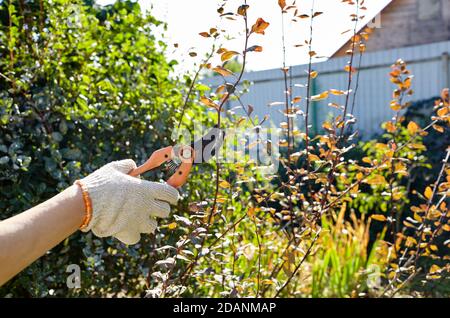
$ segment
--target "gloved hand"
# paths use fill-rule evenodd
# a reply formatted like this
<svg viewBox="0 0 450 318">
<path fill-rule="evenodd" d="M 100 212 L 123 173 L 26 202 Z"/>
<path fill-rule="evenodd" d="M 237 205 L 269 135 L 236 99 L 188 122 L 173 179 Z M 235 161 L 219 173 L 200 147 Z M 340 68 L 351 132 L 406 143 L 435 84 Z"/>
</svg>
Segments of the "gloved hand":
<svg viewBox="0 0 450 318">
<path fill-rule="evenodd" d="M 97 236 L 102 237 L 112 236 L 127 244 L 135 244 L 140 241 L 140 233 L 153 233 L 158 225 L 154 217 L 166 218 L 170 212 L 170 204 L 175 204 L 179 197 L 178 190 L 164 183 L 151 182 L 127 175 L 136 165 L 132 159 L 114 161 L 102 167 L 80 181 L 87 187 L 92 204 L 92 218 L 88 225 L 81 231 L 86 232 L 90 230 Z"/>
</svg>

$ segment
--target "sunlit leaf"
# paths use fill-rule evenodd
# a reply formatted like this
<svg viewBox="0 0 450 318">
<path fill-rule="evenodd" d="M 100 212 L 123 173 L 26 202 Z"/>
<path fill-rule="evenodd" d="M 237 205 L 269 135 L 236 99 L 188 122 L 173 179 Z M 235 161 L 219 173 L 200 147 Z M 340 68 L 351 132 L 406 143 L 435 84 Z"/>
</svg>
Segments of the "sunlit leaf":
<svg viewBox="0 0 450 318">
<path fill-rule="evenodd" d="M 384 222 L 387 220 L 386 216 L 379 214 L 373 214 L 375 215 L 371 215 L 371 218 L 377 221 Z"/>
<path fill-rule="evenodd" d="M 233 73 L 227 69 L 224 68 L 220 66 L 218 66 L 212 69 L 214 72 L 218 73 L 223 76 L 225 77 L 228 76 L 233 75 Z"/>
<path fill-rule="evenodd" d="M 217 110 L 219 109 L 219 105 L 218 105 L 211 99 L 205 96 L 202 96 L 200 99 L 201 102 L 205 105 L 209 107 L 215 108 Z"/>
<path fill-rule="evenodd" d="M 387 184 L 385 177 L 381 175 L 375 175 L 371 176 L 364 182 L 370 185 L 383 185 Z"/>
<path fill-rule="evenodd" d="M 341 95 L 345 95 L 346 93 L 345 91 L 334 89 L 330 89 L 329 93 L 330 92 L 333 95 L 339 96 Z"/>
<path fill-rule="evenodd" d="M 224 53 L 221 56 L 222 63 L 223 62 L 229 60 L 235 56 L 240 54 L 239 53 L 235 51 L 228 51 Z"/>
<path fill-rule="evenodd" d="M 251 31 L 252 33 L 265 34 L 265 32 L 266 28 L 271 24 L 263 20 L 262 18 L 258 18 L 256 22 L 252 27 Z"/>
<path fill-rule="evenodd" d="M 311 101 L 318 101 L 326 99 L 329 97 L 329 92 L 327 91 L 324 92 L 318 95 L 315 95 L 311 97 Z"/>
<path fill-rule="evenodd" d="M 440 133 L 444 133 L 444 128 L 442 126 L 436 125 L 434 125 L 432 126 L 434 130 L 438 131 Z"/>
<path fill-rule="evenodd" d="M 414 121 L 410 121 L 408 124 L 407 128 L 410 134 L 415 135 L 420 129 L 420 128 Z"/>
<path fill-rule="evenodd" d="M 429 272 L 430 273 L 432 274 L 437 273 L 441 271 L 441 269 L 438 265 L 434 264 L 433 264 L 430 269 Z"/>
<path fill-rule="evenodd" d="M 302 99 L 302 97 L 298 96 L 297 96 L 293 98 L 292 103 L 297 104 L 295 103 L 299 103 Z"/>
<path fill-rule="evenodd" d="M 396 131 L 397 129 L 394 123 L 390 121 L 385 124 L 385 128 L 388 132 L 392 133 Z"/>
<path fill-rule="evenodd" d="M 219 185 L 221 188 L 229 188 L 231 187 L 230 183 L 225 180 L 224 180 L 220 182 Z"/>
<path fill-rule="evenodd" d="M 433 189 L 432 191 L 431 187 L 427 187 L 425 191 L 424 195 L 429 201 L 432 198 L 433 194 Z"/>
<path fill-rule="evenodd" d="M 175 222 L 171 222 L 173 223 L 168 224 L 168 226 L 167 226 L 169 230 L 173 230 L 173 229 L 177 228 L 177 223 Z"/>
</svg>

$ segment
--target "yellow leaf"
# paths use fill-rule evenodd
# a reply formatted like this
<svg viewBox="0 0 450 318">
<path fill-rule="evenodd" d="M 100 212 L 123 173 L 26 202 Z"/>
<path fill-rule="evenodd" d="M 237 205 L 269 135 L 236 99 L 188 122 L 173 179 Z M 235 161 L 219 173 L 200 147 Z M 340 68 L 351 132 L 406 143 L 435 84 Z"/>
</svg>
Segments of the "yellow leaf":
<svg viewBox="0 0 450 318">
<path fill-rule="evenodd" d="M 433 129 L 441 133 L 444 133 L 444 128 L 442 126 L 436 125 L 431 126 L 433 127 Z"/>
<path fill-rule="evenodd" d="M 362 43 L 359 45 L 359 49 L 361 53 L 364 53 L 366 50 L 366 45 Z"/>
<path fill-rule="evenodd" d="M 254 207 L 250 207 L 247 212 L 247 214 L 250 218 L 254 219 L 252 218 L 255 218 L 255 209 Z"/>
<path fill-rule="evenodd" d="M 433 251 L 438 251 L 438 247 L 435 245 L 433 244 L 428 247 Z"/>
<path fill-rule="evenodd" d="M 383 185 L 387 183 L 385 177 L 381 175 L 375 175 L 368 178 L 365 182 L 370 185 Z"/>
<path fill-rule="evenodd" d="M 390 105 L 391 109 L 395 111 L 397 111 L 401 110 L 402 106 L 395 100 L 391 102 Z"/>
<path fill-rule="evenodd" d="M 322 126 L 323 128 L 329 131 L 333 130 L 331 123 L 330 123 L 326 121 L 325 121 Z"/>
<path fill-rule="evenodd" d="M 341 109 L 341 106 L 339 104 L 335 103 L 329 103 L 328 106 L 338 109 Z"/>
<path fill-rule="evenodd" d="M 402 162 L 398 162 L 394 164 L 394 172 L 403 175 L 407 175 L 407 166 Z"/>
<path fill-rule="evenodd" d="M 227 49 L 222 47 L 218 49 L 216 53 L 218 54 L 222 54 L 227 51 Z"/>
<path fill-rule="evenodd" d="M 383 222 L 387 220 L 385 216 L 380 214 L 374 214 L 376 215 L 371 215 L 371 218 L 378 221 Z"/>
<path fill-rule="evenodd" d="M 416 143 L 414 143 L 410 145 L 412 147 L 410 148 L 421 150 L 426 150 L 426 147 L 422 144 Z"/>
<path fill-rule="evenodd" d="M 333 89 L 332 90 L 331 88 L 330 93 L 337 96 L 346 94 L 347 93 L 341 90 Z"/>
<path fill-rule="evenodd" d="M 326 99 L 329 97 L 329 93 L 330 92 L 326 91 L 318 95 L 316 95 L 311 97 L 311 101 L 318 101 Z"/>
<path fill-rule="evenodd" d="M 318 74 L 318 72 L 316 71 L 312 71 L 310 74 L 311 78 L 313 79 L 317 78 Z"/>
<path fill-rule="evenodd" d="M 389 121 L 388 123 L 387 121 L 385 128 L 388 132 L 392 133 L 396 131 L 397 128 L 396 127 L 393 122 Z"/>
<path fill-rule="evenodd" d="M 432 191 L 431 187 L 427 187 L 425 191 L 424 196 L 429 200 L 431 199 L 433 195 L 433 191 Z"/>
<path fill-rule="evenodd" d="M 417 245 L 417 240 L 415 238 L 411 237 L 407 237 L 405 245 L 408 247 L 412 247 L 416 245 Z"/>
<path fill-rule="evenodd" d="M 292 103 L 295 103 L 293 104 L 298 103 L 302 100 L 302 97 L 298 96 L 296 97 L 294 97 L 292 101 Z"/>
<path fill-rule="evenodd" d="M 437 111 L 437 115 L 440 117 L 443 117 L 447 115 L 448 113 L 448 108 L 444 107 L 442 108 L 441 108 Z"/>
<path fill-rule="evenodd" d="M 358 194 L 359 190 L 359 185 L 355 185 L 357 186 L 353 186 L 350 191 L 351 194 Z"/>
<path fill-rule="evenodd" d="M 175 222 L 173 222 L 167 225 L 168 229 L 172 230 L 176 228 L 177 227 L 177 223 Z"/>
<path fill-rule="evenodd" d="M 216 92 L 215 90 L 216 94 L 220 94 L 221 92 L 225 90 L 226 86 L 227 85 L 220 85 L 216 90 Z"/>
<path fill-rule="evenodd" d="M 235 51 L 228 51 L 224 53 L 223 53 L 221 57 L 222 62 L 229 60 L 235 56 L 235 55 L 239 55 L 239 53 Z"/>
<path fill-rule="evenodd" d="M 224 180 L 220 182 L 219 185 L 221 188 L 229 188 L 232 186 L 226 181 Z"/>
<path fill-rule="evenodd" d="M 423 222 L 423 218 L 419 215 L 416 213 L 415 212 L 413 217 L 414 219 L 415 220 L 419 222 Z"/>
<path fill-rule="evenodd" d="M 252 27 L 251 31 L 255 33 L 261 34 L 265 34 L 265 30 L 270 24 L 262 19 L 263 18 L 258 18 L 256 22 Z"/>
<path fill-rule="evenodd" d="M 387 151 L 389 148 L 387 144 L 381 143 L 376 143 L 374 147 L 375 149 L 383 151 Z"/>
<path fill-rule="evenodd" d="M 355 73 L 356 71 L 356 69 L 355 68 L 350 66 L 351 65 L 346 65 L 344 68 L 345 71 L 348 72 Z"/>
<path fill-rule="evenodd" d="M 203 95 L 200 99 L 201 102 L 205 105 L 209 107 L 215 108 L 217 111 L 219 108 L 219 106 L 215 103 L 211 99 L 204 96 Z"/>
<path fill-rule="evenodd" d="M 394 190 L 392 194 L 393 200 L 396 201 L 397 201 L 404 197 L 404 193 L 400 192 L 401 191 L 396 191 Z"/>
<path fill-rule="evenodd" d="M 286 6 L 286 1 L 284 0 L 278 0 L 278 3 L 281 9 L 283 10 Z"/>
<path fill-rule="evenodd" d="M 410 134 L 414 135 L 415 134 L 419 131 L 420 127 L 413 121 L 412 121 L 408 124 L 407 128 L 410 133 Z"/>
<path fill-rule="evenodd" d="M 403 221 L 403 224 L 407 227 L 411 228 L 415 228 L 415 227 L 412 223 L 405 221 Z"/>
<path fill-rule="evenodd" d="M 261 281 L 262 284 L 267 285 L 273 285 L 274 283 L 273 281 L 268 279 L 265 279 Z"/>
<path fill-rule="evenodd" d="M 430 273 L 437 273 L 437 272 L 441 271 L 441 269 L 438 265 L 434 264 L 435 265 L 432 265 L 430 269 Z"/>
<path fill-rule="evenodd" d="M 212 70 L 216 72 L 225 77 L 233 74 L 232 72 L 220 66 L 218 66 L 212 69 Z"/>
<path fill-rule="evenodd" d="M 226 198 L 222 196 L 221 196 L 217 198 L 217 203 L 225 203 L 226 202 Z"/>
<path fill-rule="evenodd" d="M 318 156 L 313 154 L 309 154 L 308 157 L 309 161 L 317 161 L 321 160 Z"/>
</svg>

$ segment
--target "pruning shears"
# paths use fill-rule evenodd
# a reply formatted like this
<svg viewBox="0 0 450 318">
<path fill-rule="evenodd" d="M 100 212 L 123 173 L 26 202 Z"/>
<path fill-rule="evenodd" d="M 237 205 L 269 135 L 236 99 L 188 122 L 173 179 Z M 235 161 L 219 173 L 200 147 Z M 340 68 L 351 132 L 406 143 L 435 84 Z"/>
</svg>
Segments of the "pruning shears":
<svg viewBox="0 0 450 318">
<path fill-rule="evenodd" d="M 209 161 L 212 157 L 216 155 L 218 149 L 222 146 L 224 138 L 224 132 L 216 126 L 202 137 L 188 145 L 178 145 L 165 147 L 153 152 L 147 161 L 143 164 L 130 172 L 129 175 L 136 177 L 146 172 L 160 168 L 167 171 L 167 178 L 166 183 L 174 187 L 178 188 L 184 185 L 187 181 L 188 177 L 193 165 L 203 163 Z"/>
</svg>

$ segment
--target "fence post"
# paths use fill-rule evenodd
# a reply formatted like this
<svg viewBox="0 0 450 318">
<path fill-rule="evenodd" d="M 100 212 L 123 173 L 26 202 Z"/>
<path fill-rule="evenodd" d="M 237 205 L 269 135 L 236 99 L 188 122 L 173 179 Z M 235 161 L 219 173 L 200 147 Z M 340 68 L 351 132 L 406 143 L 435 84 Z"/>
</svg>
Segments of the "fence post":
<svg viewBox="0 0 450 318">
<path fill-rule="evenodd" d="M 450 86 L 450 79 L 449 60 L 449 54 L 448 52 L 444 52 L 442 55 L 443 70 L 444 80 L 444 84 L 445 88 L 449 88 Z"/>
</svg>

